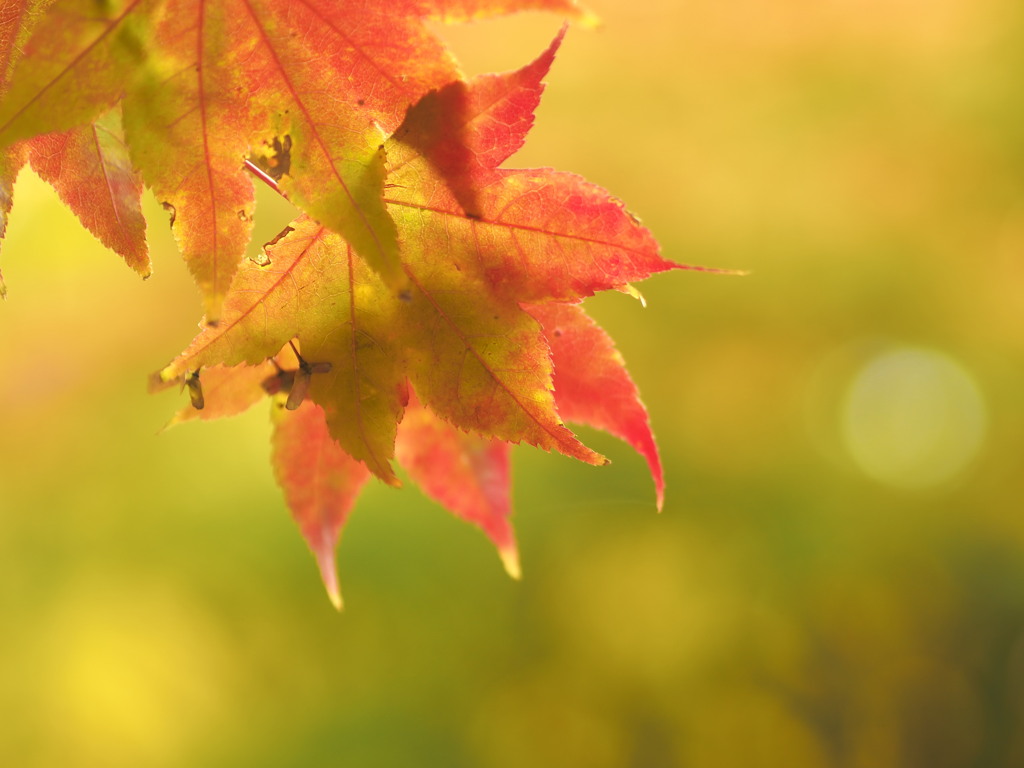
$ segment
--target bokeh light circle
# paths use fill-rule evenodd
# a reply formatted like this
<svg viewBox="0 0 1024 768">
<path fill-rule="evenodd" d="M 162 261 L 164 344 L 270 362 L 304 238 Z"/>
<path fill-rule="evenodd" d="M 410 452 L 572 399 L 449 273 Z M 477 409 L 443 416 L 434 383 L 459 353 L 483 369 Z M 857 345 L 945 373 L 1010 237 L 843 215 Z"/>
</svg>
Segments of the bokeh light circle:
<svg viewBox="0 0 1024 768">
<path fill-rule="evenodd" d="M 986 411 L 981 393 L 973 378 L 961 365 L 944 353 L 921 348 L 899 347 L 878 355 L 866 363 L 850 382 L 841 410 L 843 440 L 850 455 L 865 473 L 879 482 L 903 488 L 920 489 L 941 485 L 958 475 L 978 453 L 986 432 Z"/>
</svg>

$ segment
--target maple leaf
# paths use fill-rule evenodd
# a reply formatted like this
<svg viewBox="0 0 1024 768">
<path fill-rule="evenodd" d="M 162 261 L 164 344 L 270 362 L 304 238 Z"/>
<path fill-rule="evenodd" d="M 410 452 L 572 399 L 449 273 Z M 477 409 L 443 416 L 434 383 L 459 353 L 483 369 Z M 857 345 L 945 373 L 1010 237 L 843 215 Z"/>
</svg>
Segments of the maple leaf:
<svg viewBox="0 0 1024 768">
<path fill-rule="evenodd" d="M 185 259 L 204 296 L 209 321 L 219 319 L 220 304 L 250 238 L 254 193 L 244 160 L 250 157 L 279 182 L 282 191 L 310 215 L 342 235 L 392 287 L 403 284 L 395 228 L 381 198 L 385 171 L 381 142 L 401 121 L 406 108 L 425 93 L 459 77 L 455 61 L 423 22 L 435 9 L 410 0 L 381 3 L 340 3 L 327 0 L 124 0 L 96 3 L 84 14 L 82 0 L 57 0 L 26 44 L 26 51 L 13 76 L 14 85 L 0 109 L 0 147 L 37 135 L 88 125 L 121 98 L 132 160 L 145 181 L 172 213 L 172 226 Z M 505 3 L 500 10 L 513 10 L 517 3 Z"/>
<path fill-rule="evenodd" d="M 145 277 L 151 272 L 145 238 L 145 222 L 141 209 L 141 183 L 131 166 L 121 129 L 120 108 L 115 108 L 98 117 L 95 122 L 66 131 L 34 137 L 0 152 L 0 239 L 6 227 L 6 217 L 13 203 L 12 185 L 19 169 L 28 157 L 34 170 L 54 187 L 63 201 L 101 241 L 124 257 L 128 264 Z M 14 65 L 29 34 L 50 1 L 9 2 L 0 9 L 0 94 L 6 94 Z M 0 295 L 5 291 L 0 280 Z"/>
<path fill-rule="evenodd" d="M 512 512 L 510 494 L 510 446 L 507 442 L 459 430 L 421 405 L 413 398 L 408 407 L 396 439 L 396 458 L 423 491 L 457 516 L 481 528 L 496 546 L 507 572 L 514 578 L 519 578 L 521 573 L 517 548 L 509 518 Z"/>
<path fill-rule="evenodd" d="M 566 27 L 534 62 L 513 72 L 464 80 L 455 61 L 425 22 L 457 22 L 529 9 L 554 11 L 589 24 L 594 18 L 571 0 L 129 0 L 3 0 L 0 17 L 0 237 L 10 210 L 14 177 L 27 160 L 93 232 L 144 276 L 150 271 L 139 199 L 145 183 L 169 211 L 178 246 L 203 296 L 207 322 L 188 348 L 153 378 L 154 389 L 178 383 L 191 401 L 170 423 L 233 415 L 270 396 L 273 416 L 272 464 L 293 516 L 313 553 L 332 602 L 342 605 L 333 555 L 343 526 L 362 487 L 371 475 L 397 487 L 396 461 L 423 491 L 492 539 L 510 575 L 519 576 L 518 553 L 510 521 L 510 447 L 523 442 L 597 465 L 608 461 L 581 443 L 563 421 L 591 425 L 624 439 L 648 461 L 660 510 L 665 482 L 646 411 L 613 343 L 578 304 L 600 290 L 634 292 L 631 283 L 671 269 L 702 269 L 663 259 L 652 235 L 608 192 L 575 175 L 547 169 L 504 169 L 502 164 L 523 145 Z M 252 234 L 255 176 L 292 201 L 303 212 L 253 259 L 241 259 Z"/>
<path fill-rule="evenodd" d="M 172 418 L 167 427 L 197 419 L 210 420 L 239 414 L 271 395 L 274 429 L 271 458 L 277 481 L 282 488 L 291 513 L 316 560 L 331 601 L 340 609 L 341 599 L 335 564 L 335 549 L 352 506 L 370 474 L 365 464 L 354 459 L 329 435 L 323 410 L 307 400 L 291 411 L 286 407 L 287 387 L 279 388 L 299 362 L 288 346 L 264 365 L 215 366 L 202 372 L 203 409 L 185 406 Z M 518 551 L 509 518 L 511 514 L 510 479 L 510 445 L 503 441 L 462 431 L 433 414 L 412 396 L 396 435 L 396 459 L 423 491 L 458 517 L 480 528 L 495 544 L 507 573 L 518 579 L 520 575 Z"/>
<path fill-rule="evenodd" d="M 258 364 L 277 354 L 291 339 L 298 338 L 304 360 L 331 363 L 331 371 L 315 375 L 310 382 L 310 397 L 325 409 L 332 434 L 351 455 L 364 462 L 384 481 L 398 484 L 388 459 L 393 455 L 394 437 L 406 398 L 401 352 L 392 341 L 394 315 L 400 301 L 341 237 L 308 217 L 298 218 L 280 238 L 266 247 L 267 261 L 262 265 L 249 261 L 242 265 L 226 298 L 221 323 L 204 329 L 187 350 L 159 374 L 164 381 L 175 380 L 213 365 Z"/>
<path fill-rule="evenodd" d="M 581 444 L 561 420 L 565 418 L 604 429 L 626 440 L 648 461 L 661 507 L 664 482 L 646 412 L 611 340 L 575 303 L 599 290 L 623 289 L 631 282 L 680 265 L 662 258 L 650 233 L 607 192 L 575 176 L 546 169 L 521 171 L 498 168 L 524 141 L 543 88 L 542 83 L 565 33 L 564 28 L 538 60 L 515 72 L 454 82 L 423 96 L 385 144 L 389 175 L 384 199 L 398 227 L 401 265 L 409 286 L 395 292 L 340 235 L 308 216 L 298 218 L 255 259 L 243 263 L 225 299 L 221 323 L 204 328 L 189 347 L 157 376 L 163 382 L 202 380 L 211 415 L 239 412 L 261 398 L 261 389 L 279 390 L 276 408 L 297 407 L 302 417 L 277 416 L 278 424 L 289 423 L 290 457 L 298 456 L 304 433 L 317 451 L 326 451 L 325 434 L 338 442 L 321 475 L 311 479 L 294 468 L 281 469 L 282 453 L 275 448 L 278 477 L 290 501 L 302 494 L 301 481 L 331 489 L 335 512 L 293 512 L 319 564 L 329 593 L 337 594 L 336 575 L 325 571 L 327 539 L 335 542 L 364 477 L 352 474 L 351 461 L 393 485 L 398 483 L 391 461 L 396 458 L 425 492 L 460 517 L 477 525 L 494 541 L 510 574 L 519 575 L 518 557 L 509 518 L 509 447 L 522 441 L 593 463 L 606 460 Z M 207 416 L 207 411 L 185 410 L 174 421 Z"/>
<path fill-rule="evenodd" d="M 0 107 L 0 147 L 41 134 L 87 127 L 120 98 L 132 163 L 170 213 L 179 248 L 203 295 L 210 323 L 219 319 L 221 303 L 251 235 L 254 200 L 252 181 L 244 169 L 247 157 L 268 172 L 295 204 L 344 238 L 394 288 L 404 284 L 395 228 L 381 196 L 385 173 L 381 141 L 399 125 L 407 107 L 424 94 L 459 78 L 456 62 L 424 24 L 424 18 L 463 19 L 529 8 L 553 10 L 581 18 L 587 16 L 570 0 L 475 1 L 452 5 L 406 0 L 367 4 L 326 0 L 115 0 L 83 4 L 82 0 L 56 0 L 30 37 L 19 30 L 26 52 L 12 75 L 14 86 Z M 83 219 L 95 230 L 95 205 Z M 126 259 L 144 273 L 138 253 Z M 110 227 L 101 227 L 105 244 L 110 242 Z"/>
<path fill-rule="evenodd" d="M 543 88 L 542 81 L 564 36 L 564 28 L 538 60 L 517 72 L 477 77 L 470 83 L 455 82 L 427 96 L 410 110 L 407 119 L 387 144 L 389 171 L 386 199 L 400 227 L 418 233 L 415 241 L 406 243 L 406 263 L 424 258 L 439 261 L 423 252 L 438 241 L 470 242 L 469 257 L 448 262 L 457 272 L 468 266 L 493 292 L 518 302 L 571 301 L 611 288 L 623 289 L 630 283 L 662 271 L 685 267 L 662 258 L 653 236 L 606 191 L 577 176 L 550 170 L 504 170 L 497 167 L 522 146 Z"/>
<path fill-rule="evenodd" d="M 329 596 L 336 608 L 342 608 L 342 600 L 335 567 L 335 550 L 342 527 L 362 487 L 370 476 L 366 466 L 353 458 L 340 447 L 328 433 L 323 412 L 314 403 L 306 402 L 294 410 L 287 410 L 280 400 L 274 410 L 274 428 L 272 461 L 277 479 L 284 491 L 291 513 L 313 553 Z"/>
<path fill-rule="evenodd" d="M 555 368 L 554 386 L 559 414 L 568 421 L 588 425 L 608 432 L 626 441 L 647 461 L 656 488 L 657 508 L 661 510 L 664 499 L 664 479 L 660 460 L 646 410 L 641 401 L 636 387 L 626 370 L 624 361 L 605 332 L 577 305 L 550 303 L 525 307 L 541 323 L 550 346 Z"/>
<path fill-rule="evenodd" d="M 278 377 L 286 365 L 292 370 L 297 366 L 297 359 L 286 348 L 275 357 L 261 364 L 229 366 L 217 365 L 204 369 L 196 381 L 202 395 L 203 407 L 199 408 L 189 405 L 179 410 L 166 425 L 165 429 L 183 423 L 195 420 L 209 421 L 241 414 L 270 395 L 277 394 L 283 388 L 267 385 Z M 165 382 L 157 374 L 150 378 L 150 390 L 154 392 L 163 390 L 177 382 L 183 388 L 187 386 L 184 380 Z"/>
<path fill-rule="evenodd" d="M 141 207 L 142 184 L 131 166 L 121 127 L 120 109 L 116 107 L 89 125 L 28 140 L 30 164 L 36 173 L 55 188 L 61 198 L 83 223 L 102 243 L 122 256 L 129 265 L 144 277 L 150 276 L 151 268 L 145 237 L 145 221 Z"/>
<path fill-rule="evenodd" d="M 520 301 L 579 297 L 581 291 L 554 290 L 550 275 L 533 276 L 542 257 L 520 251 L 521 265 L 491 264 L 488 256 L 516 245 L 526 216 L 538 216 L 543 197 L 524 202 L 515 183 L 498 189 L 500 215 L 484 213 L 469 217 L 448 193 L 444 208 L 409 205 L 409 192 L 431 172 L 427 161 L 409 149 L 396 169 L 394 191 L 407 191 L 405 199 L 387 198 L 403 225 L 402 265 L 411 286 L 395 295 L 342 238 L 306 216 L 266 247 L 267 264 L 245 263 L 225 301 L 222 323 L 203 330 L 190 347 L 160 374 L 167 381 L 213 365 L 257 364 L 276 354 L 290 339 L 298 338 L 305 359 L 330 364 L 330 372 L 314 378 L 309 395 L 325 409 L 332 433 L 344 448 L 388 482 L 396 481 L 389 462 L 405 403 L 406 378 L 426 405 L 458 426 L 512 442 L 524 441 L 596 464 L 605 460 L 579 443 L 555 412 L 549 348 L 538 323 L 518 305 Z M 589 289 L 613 287 L 675 265 L 658 257 L 656 242 L 608 194 L 587 186 L 608 237 L 625 240 L 632 258 L 623 259 L 618 242 L 599 243 L 581 197 L 576 216 L 557 217 L 545 228 L 530 227 L 531 248 L 567 250 L 562 271 Z M 538 63 L 504 78 L 497 94 L 493 78 L 480 79 L 469 87 L 467 139 L 484 135 L 487 119 L 504 119 L 505 111 L 531 109 L 561 35 Z M 581 180 L 547 171 L 530 174 L 539 191 L 548 183 L 579 193 Z M 524 128 L 506 139 L 504 149 L 491 153 L 487 170 L 517 148 L 531 120 L 512 121 Z M 400 136 L 417 136 L 416 120 L 425 110 L 412 108 Z M 463 239 L 451 239 L 450 229 L 459 225 L 469 228 Z M 588 258 L 567 264 L 573 249 L 584 249 Z M 444 176 L 425 185 L 444 195 Z M 496 243 L 491 249 L 482 248 L 483 235 Z M 388 149 L 411 146 L 396 140 L 388 143 Z M 487 225 L 495 231 L 486 235 L 472 230 Z M 514 282 L 506 275 L 516 268 L 520 273 Z M 411 143 L 419 148 L 430 145 L 426 139 Z M 526 101 L 511 96 L 532 91 Z"/>
<path fill-rule="evenodd" d="M 137 164 L 157 195 L 175 210 L 176 235 L 191 269 L 207 296 L 208 319 L 219 317 L 219 305 L 250 236 L 254 190 L 242 161 L 250 155 L 279 182 L 282 190 L 299 206 L 346 238 L 382 274 L 394 282 L 398 277 L 395 231 L 381 201 L 384 163 L 379 151 L 384 129 L 391 128 L 410 102 L 458 74 L 453 60 L 405 3 L 358 4 L 305 0 L 286 2 L 279 0 L 172 0 L 155 33 L 155 50 L 162 55 L 159 72 L 126 97 L 126 121 Z M 182 151 L 192 162 L 179 162 Z"/>
<path fill-rule="evenodd" d="M 132 81 L 146 71 L 151 14 L 158 4 L 157 0 L 117 0 L 83 3 L 79 0 L 56 0 L 33 26 L 22 53 L 10 74 L 10 86 L 0 107 L 0 145 L 7 145 L 43 134 L 88 124 L 118 101 Z"/>
</svg>

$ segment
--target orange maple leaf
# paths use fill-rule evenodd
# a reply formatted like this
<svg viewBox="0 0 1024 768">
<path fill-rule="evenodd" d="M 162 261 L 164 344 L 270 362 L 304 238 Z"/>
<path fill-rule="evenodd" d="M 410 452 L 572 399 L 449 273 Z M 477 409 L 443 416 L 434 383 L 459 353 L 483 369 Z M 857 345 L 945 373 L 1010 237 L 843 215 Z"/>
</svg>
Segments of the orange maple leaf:
<svg viewBox="0 0 1024 768">
<path fill-rule="evenodd" d="M 527 9 L 545 9 L 588 23 L 594 19 L 570 0 L 118 0 L 83 7 L 81 0 L 8 0 L 0 10 L 0 233 L 7 221 L 15 175 L 26 161 L 53 186 L 86 226 L 144 276 L 150 271 L 139 198 L 146 184 L 170 212 L 176 240 L 206 302 L 206 323 L 191 345 L 153 378 L 156 387 L 178 382 L 192 402 L 171 423 L 235 414 L 270 396 L 274 415 L 272 463 L 293 516 L 315 556 L 331 600 L 341 606 L 333 553 L 359 491 L 371 475 L 397 487 L 396 461 L 428 495 L 491 537 L 511 575 L 519 575 L 518 553 L 510 520 L 509 446 L 523 442 L 597 465 L 608 461 L 580 442 L 564 421 L 591 425 L 623 438 L 648 461 L 660 510 L 664 492 L 662 469 L 644 406 L 613 343 L 578 304 L 600 290 L 633 291 L 631 283 L 670 269 L 698 269 L 664 259 L 652 234 L 608 192 L 572 174 L 546 169 L 506 169 L 501 166 L 524 142 L 566 28 L 535 61 L 516 71 L 466 80 L 426 20 L 461 21 Z M 257 258 L 241 259 L 251 237 L 256 177 L 303 211 Z"/>
</svg>

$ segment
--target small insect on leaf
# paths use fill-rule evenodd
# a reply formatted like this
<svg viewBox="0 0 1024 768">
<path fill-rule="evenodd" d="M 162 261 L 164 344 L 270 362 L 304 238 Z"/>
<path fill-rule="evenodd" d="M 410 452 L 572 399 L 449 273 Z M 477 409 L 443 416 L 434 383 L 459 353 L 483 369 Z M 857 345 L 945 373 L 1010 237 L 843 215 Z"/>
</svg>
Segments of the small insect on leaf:
<svg viewBox="0 0 1024 768">
<path fill-rule="evenodd" d="M 295 372 L 290 392 L 285 405 L 286 409 L 292 411 L 298 409 L 304 400 L 309 388 L 311 380 L 311 371 L 306 365 L 301 365 L 299 370 Z"/>
<path fill-rule="evenodd" d="M 187 378 L 185 382 L 188 389 L 190 400 L 193 407 L 197 410 L 202 410 L 205 405 L 205 401 L 200 380 L 200 375 L 198 370 L 191 373 Z"/>
<path fill-rule="evenodd" d="M 179 204 L 175 236 L 200 242 L 214 309 L 222 308 L 219 327 L 206 324 L 186 350 L 161 371 L 160 378 L 189 384 L 193 418 L 236 412 L 271 393 L 275 473 L 304 536 L 316 556 L 332 599 L 338 601 L 333 555 L 341 528 L 362 484 L 371 474 L 397 487 L 396 463 L 431 496 L 492 537 L 510 574 L 520 573 L 511 525 L 509 446 L 524 443 L 598 466 L 609 461 L 584 445 L 564 422 L 599 428 L 625 440 L 647 460 L 660 509 L 665 482 L 647 413 L 612 341 L 577 305 L 598 292 L 616 289 L 642 299 L 632 284 L 672 269 L 701 269 L 665 260 L 655 239 L 610 192 L 568 172 L 503 167 L 525 142 L 564 29 L 536 60 L 515 71 L 466 79 L 422 20 L 450 15 L 452 20 L 528 8 L 573 8 L 576 0 L 257 0 L 235 15 L 234 2 L 103 0 L 120 9 L 152 6 L 161 20 L 152 37 L 161 42 L 154 63 L 213 61 L 197 81 L 192 75 L 159 80 L 161 98 L 151 95 L 152 77 L 105 76 L 105 100 L 126 89 L 131 160 L 143 159 L 142 178 L 163 174 L 170 204 Z M 25 55 L 40 73 L 18 92 L 19 104 L 0 98 L 0 114 L 27 126 L 74 82 L 89 82 L 100 54 L 78 47 L 51 61 L 53 45 Z M 303 212 L 249 260 L 239 258 L 251 238 L 252 181 L 239 173 L 240 160 L 247 172 Z M 153 141 L 142 141 L 142 104 L 157 103 Z M 166 153 L 187 141 L 180 154 L 203 159 L 195 172 Z M 202 370 L 211 403 L 202 408 L 197 371 Z M 83 63 L 52 80 L 72 53 Z M 231 247 L 220 247 L 222 228 L 232 233 Z M 90 5 L 62 0 L 55 7 Z M 112 39 L 114 25 L 99 30 Z"/>
<path fill-rule="evenodd" d="M 279 369 L 278 377 L 283 391 L 285 382 L 284 375 L 291 372 L 292 377 L 289 395 L 285 406 L 287 410 L 296 410 L 304 401 L 310 385 L 312 374 L 317 373 L 327 373 L 333 368 L 330 362 L 309 363 L 300 355 L 293 342 L 289 341 L 289 345 L 298 361 L 299 367 L 298 371 L 287 372 Z"/>
<path fill-rule="evenodd" d="M 286 405 L 287 410 L 296 410 L 304 401 L 310 385 L 312 374 L 317 373 L 328 373 L 333 366 L 328 362 L 308 363 L 300 357 L 299 360 L 300 368 L 294 372 L 294 378 Z"/>
</svg>

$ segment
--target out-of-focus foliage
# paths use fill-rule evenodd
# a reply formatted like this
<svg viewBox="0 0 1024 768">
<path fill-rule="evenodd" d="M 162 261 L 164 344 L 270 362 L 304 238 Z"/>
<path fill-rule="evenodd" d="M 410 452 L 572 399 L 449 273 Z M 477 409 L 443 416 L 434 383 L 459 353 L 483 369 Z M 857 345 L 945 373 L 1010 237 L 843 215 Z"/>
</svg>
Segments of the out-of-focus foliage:
<svg viewBox="0 0 1024 768">
<path fill-rule="evenodd" d="M 592 2 L 605 28 L 569 33 L 531 139 L 515 164 L 570 167 L 629 200 L 673 259 L 751 269 L 746 279 L 680 274 L 646 282 L 647 309 L 620 295 L 587 304 L 616 338 L 648 405 L 667 471 L 665 512 L 655 516 L 643 461 L 612 437 L 585 435 L 615 465 L 598 470 L 532 450 L 516 450 L 515 498 L 524 580 L 509 581 L 476 531 L 415 494 L 372 484 L 346 529 L 339 563 L 350 601 L 343 617 L 330 610 L 266 467 L 269 423 L 264 413 L 156 434 L 177 399 L 146 396 L 142 376 L 188 340 L 200 303 L 163 226 L 150 226 L 155 276 L 144 285 L 87 235 L 41 182 L 23 174 L 4 250 L 4 275 L 12 288 L 1 312 L 0 520 L 0 764 L 24 766 L 513 766 L 872 766 L 1014 766 L 1024 762 L 1024 530 L 1019 463 L 1024 447 L 1024 116 L 1019 97 L 1024 11 L 1008 0 L 869 0 L 859 3 L 653 0 L 647 3 Z M 513 68 L 544 46 L 557 23 L 541 15 L 446 31 L 470 72 Z M 261 198 L 261 216 L 269 221 L 278 202 Z"/>
</svg>

